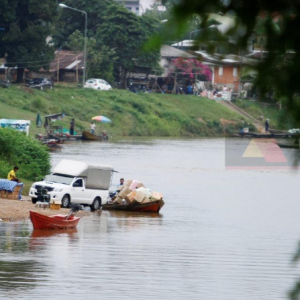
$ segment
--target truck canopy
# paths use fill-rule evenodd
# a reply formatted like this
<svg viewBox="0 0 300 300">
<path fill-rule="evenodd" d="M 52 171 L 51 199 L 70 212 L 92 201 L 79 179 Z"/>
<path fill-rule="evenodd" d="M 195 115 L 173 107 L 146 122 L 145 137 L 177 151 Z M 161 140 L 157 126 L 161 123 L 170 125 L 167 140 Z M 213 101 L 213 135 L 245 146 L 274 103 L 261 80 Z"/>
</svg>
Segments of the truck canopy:
<svg viewBox="0 0 300 300">
<path fill-rule="evenodd" d="M 110 187 L 113 170 L 113 166 L 99 164 L 95 165 L 88 164 L 84 162 L 77 161 L 71 160 L 61 160 L 55 168 L 54 167 L 53 173 L 60 174 L 68 175 L 76 177 L 86 177 L 86 188 L 95 189 L 102 189 L 106 190 Z"/>
</svg>

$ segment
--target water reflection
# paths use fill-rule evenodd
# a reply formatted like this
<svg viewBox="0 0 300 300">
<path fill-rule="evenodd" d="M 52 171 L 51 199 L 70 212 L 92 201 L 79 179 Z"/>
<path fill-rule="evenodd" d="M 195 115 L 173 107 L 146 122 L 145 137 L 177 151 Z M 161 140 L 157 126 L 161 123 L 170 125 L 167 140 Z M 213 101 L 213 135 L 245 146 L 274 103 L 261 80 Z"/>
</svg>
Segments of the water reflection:
<svg viewBox="0 0 300 300">
<path fill-rule="evenodd" d="M 0 291 L 9 292 L 9 291 L 14 292 L 18 290 L 27 290 L 29 291 L 33 289 L 40 280 L 44 277 L 45 271 L 45 267 L 41 263 L 34 260 L 19 261 L 6 261 L 0 260 L 0 284 L 1 288 Z"/>
<path fill-rule="evenodd" d="M 32 251 L 38 250 L 39 251 L 47 246 L 48 243 L 51 243 L 51 239 L 58 237 L 65 242 L 67 237 L 68 240 L 75 239 L 78 237 L 77 234 L 77 229 L 70 229 L 68 230 L 33 230 L 29 240 L 29 249 Z"/>
<path fill-rule="evenodd" d="M 17 254 L 18 253 L 22 253 L 27 250 L 28 245 L 27 240 L 26 238 L 30 235 L 30 231 L 28 230 L 28 226 L 24 223 L 10 223 L 6 227 L 4 223 L 0 231 L 1 236 L 0 241 L 0 248 L 2 252 L 4 252 L 9 253 L 9 252 Z"/>
<path fill-rule="evenodd" d="M 107 211 L 109 218 L 109 216 L 117 218 L 124 218 L 143 219 L 158 219 L 163 218 L 163 214 L 153 213 L 134 212 L 130 212 L 129 210 L 128 212 L 122 211 Z M 99 212 L 99 215 L 103 214 L 103 212 Z"/>
</svg>

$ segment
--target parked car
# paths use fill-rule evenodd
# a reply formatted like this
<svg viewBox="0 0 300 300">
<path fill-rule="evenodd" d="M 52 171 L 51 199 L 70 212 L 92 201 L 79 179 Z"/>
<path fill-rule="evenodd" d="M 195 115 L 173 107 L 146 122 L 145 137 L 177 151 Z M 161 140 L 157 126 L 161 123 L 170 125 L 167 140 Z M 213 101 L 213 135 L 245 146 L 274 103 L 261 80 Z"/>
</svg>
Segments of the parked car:
<svg viewBox="0 0 300 300">
<path fill-rule="evenodd" d="M 29 79 L 27 82 L 27 86 L 33 88 L 42 90 L 45 89 L 52 89 L 54 86 L 53 82 L 50 79 L 46 78 L 32 78 L 34 79 Z"/>
<path fill-rule="evenodd" d="M 0 79 L 0 86 L 4 88 L 8 88 L 10 85 L 9 81 L 8 80 L 4 80 Z"/>
<path fill-rule="evenodd" d="M 84 88 L 92 88 L 98 90 L 110 90 L 112 88 L 110 84 L 104 80 L 102 79 L 98 79 L 92 78 L 87 80 L 84 86 Z"/>
</svg>

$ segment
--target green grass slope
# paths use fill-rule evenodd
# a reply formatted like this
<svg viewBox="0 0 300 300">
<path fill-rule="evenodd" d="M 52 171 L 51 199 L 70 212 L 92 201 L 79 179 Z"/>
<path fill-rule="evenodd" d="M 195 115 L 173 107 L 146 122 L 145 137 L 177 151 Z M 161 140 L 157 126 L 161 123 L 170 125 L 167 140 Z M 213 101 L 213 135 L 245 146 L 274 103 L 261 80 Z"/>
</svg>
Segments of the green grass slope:
<svg viewBox="0 0 300 300">
<path fill-rule="evenodd" d="M 235 104 L 244 110 L 258 120 L 264 122 L 268 118 L 270 121 L 270 127 L 274 129 L 287 130 L 293 127 L 293 123 L 291 118 L 289 117 L 289 113 L 284 109 L 279 110 L 278 104 L 266 104 L 261 102 L 255 101 L 243 100 L 239 99 L 233 104 Z"/>
<path fill-rule="evenodd" d="M 56 86 L 54 90 L 40 91 L 14 85 L 7 89 L 0 89 L 0 118 L 7 118 L 28 119 L 32 121 L 31 134 L 42 133 L 43 129 L 36 128 L 35 123 L 37 111 L 43 116 L 49 114 L 63 112 L 68 116 L 61 121 L 56 122 L 55 125 L 62 125 L 68 129 L 71 118 L 75 118 L 76 126 L 75 130 L 80 133 L 84 129 L 89 130 L 89 126 L 92 117 L 99 115 L 106 116 L 112 120 L 112 124 L 97 124 L 97 129 L 106 129 L 111 136 L 186 136 L 190 137 L 209 136 L 220 136 L 227 132 L 235 131 L 241 128 L 241 117 L 217 102 L 200 97 L 183 95 L 151 94 L 136 94 L 122 90 L 100 91 L 75 87 Z M 222 127 L 221 119 L 232 121 L 227 123 Z"/>
</svg>

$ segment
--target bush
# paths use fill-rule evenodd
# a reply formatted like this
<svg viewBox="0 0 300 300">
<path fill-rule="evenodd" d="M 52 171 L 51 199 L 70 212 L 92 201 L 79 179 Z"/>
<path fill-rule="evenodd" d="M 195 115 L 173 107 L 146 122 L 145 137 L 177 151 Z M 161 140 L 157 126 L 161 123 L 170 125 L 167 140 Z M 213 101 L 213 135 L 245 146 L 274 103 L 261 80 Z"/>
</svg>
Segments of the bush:
<svg viewBox="0 0 300 300">
<path fill-rule="evenodd" d="M 10 129 L 0 128 L 0 176 L 6 178 L 8 171 L 12 169 L 16 164 L 19 168 L 18 177 L 34 181 L 40 178 L 49 173 L 50 169 L 50 157 L 47 148 L 39 143 L 39 142 L 28 137 L 23 133 Z"/>
</svg>

